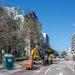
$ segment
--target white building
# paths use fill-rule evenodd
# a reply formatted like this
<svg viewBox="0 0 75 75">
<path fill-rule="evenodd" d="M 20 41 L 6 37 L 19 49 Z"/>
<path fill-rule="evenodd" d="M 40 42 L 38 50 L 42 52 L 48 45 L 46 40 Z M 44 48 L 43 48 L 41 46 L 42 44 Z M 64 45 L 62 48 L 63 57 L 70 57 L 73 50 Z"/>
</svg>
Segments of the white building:
<svg viewBox="0 0 75 75">
<path fill-rule="evenodd" d="M 23 29 L 24 17 L 23 13 L 22 15 L 21 12 L 21 11 L 19 7 L 15 7 L 5 6 L 4 8 L 6 11 L 9 17 L 13 18 L 14 19 L 19 19 L 20 21 L 20 26 L 19 24 L 20 29 L 20 33 Z"/>
<path fill-rule="evenodd" d="M 68 48 L 67 51 L 67 57 L 68 55 L 71 59 L 72 57 L 71 48 Z"/>
<path fill-rule="evenodd" d="M 19 7 L 15 7 L 5 6 L 4 8 L 6 11 L 9 17 L 11 17 L 11 18 L 19 14 L 20 14 L 20 8 Z"/>
<path fill-rule="evenodd" d="M 13 18 L 15 19 L 19 19 L 20 21 L 20 29 L 22 32 L 23 28 L 24 20 L 24 15 L 17 15 Z"/>
<path fill-rule="evenodd" d="M 71 39 L 71 51 L 72 55 L 75 55 L 75 31 Z"/>
</svg>

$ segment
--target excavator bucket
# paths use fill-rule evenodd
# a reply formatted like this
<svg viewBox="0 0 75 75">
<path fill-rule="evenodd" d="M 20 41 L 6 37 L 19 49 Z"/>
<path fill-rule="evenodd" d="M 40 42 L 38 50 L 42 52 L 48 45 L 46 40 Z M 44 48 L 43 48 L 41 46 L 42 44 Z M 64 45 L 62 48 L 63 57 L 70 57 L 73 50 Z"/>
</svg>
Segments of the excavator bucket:
<svg viewBox="0 0 75 75">
<path fill-rule="evenodd" d="M 33 61 L 31 60 L 24 60 L 22 63 L 22 68 L 31 69 L 33 68 Z"/>
</svg>

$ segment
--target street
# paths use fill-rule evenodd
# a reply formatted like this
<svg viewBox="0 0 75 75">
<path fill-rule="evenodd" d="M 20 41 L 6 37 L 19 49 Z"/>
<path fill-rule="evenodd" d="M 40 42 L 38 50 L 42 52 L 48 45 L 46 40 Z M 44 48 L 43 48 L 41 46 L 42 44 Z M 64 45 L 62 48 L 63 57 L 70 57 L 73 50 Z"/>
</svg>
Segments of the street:
<svg viewBox="0 0 75 75">
<path fill-rule="evenodd" d="M 73 69 L 70 65 L 72 63 L 65 61 L 59 61 L 59 62 L 54 64 L 48 68 L 48 70 L 42 75 L 75 75 L 75 73 Z"/>
<path fill-rule="evenodd" d="M 0 75 L 75 75 L 75 0 L 31 0 L 33 1 L 25 0 L 0 0 Z"/>
<path fill-rule="evenodd" d="M 56 60 L 54 60 L 52 65 L 49 65 L 43 66 L 40 64 L 34 65 L 34 68 L 31 70 L 22 69 L 21 66 L 18 67 L 12 70 L 3 70 L 1 71 L 0 69 L 0 75 L 75 75 L 74 66 L 74 62 L 72 61 Z"/>
</svg>

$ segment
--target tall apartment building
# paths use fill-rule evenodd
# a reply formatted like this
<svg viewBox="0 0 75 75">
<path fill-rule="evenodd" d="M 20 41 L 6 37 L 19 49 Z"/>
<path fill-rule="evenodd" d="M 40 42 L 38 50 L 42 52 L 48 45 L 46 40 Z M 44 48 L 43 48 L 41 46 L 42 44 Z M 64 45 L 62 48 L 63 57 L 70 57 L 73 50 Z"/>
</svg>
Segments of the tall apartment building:
<svg viewBox="0 0 75 75">
<path fill-rule="evenodd" d="M 48 37 L 47 33 L 42 33 L 42 34 L 44 38 L 42 39 L 44 43 L 43 49 L 44 48 L 46 53 L 50 53 L 50 48 L 48 47 L 49 45 L 49 35 Z"/>
<path fill-rule="evenodd" d="M 46 43 L 46 38 L 44 37 L 42 32 L 40 32 L 40 37 L 41 41 L 40 45 L 42 46 L 39 47 L 43 48 Z"/>
<path fill-rule="evenodd" d="M 25 48 L 25 49 L 27 53 L 26 52 L 27 56 L 31 56 L 30 55 L 31 50 L 35 47 L 35 42 L 36 44 L 37 40 L 34 40 L 30 38 L 29 39 L 27 35 L 27 43 L 28 47 Z M 31 11 L 27 11 L 27 12 L 24 17 L 26 18 L 24 19 L 28 18 L 32 19 L 35 23 L 38 22 L 39 22 L 37 17 L 34 11 L 30 12 Z M 37 34 L 36 33 L 36 35 L 37 35 Z"/>
<path fill-rule="evenodd" d="M 74 33 L 71 39 L 71 52 L 74 56 L 75 54 L 75 33 Z"/>
<path fill-rule="evenodd" d="M 32 19 L 33 19 L 34 22 L 38 22 L 39 21 L 34 11 L 31 12 L 27 13 L 29 14 L 25 14 L 25 18 L 28 17 Z"/>
</svg>

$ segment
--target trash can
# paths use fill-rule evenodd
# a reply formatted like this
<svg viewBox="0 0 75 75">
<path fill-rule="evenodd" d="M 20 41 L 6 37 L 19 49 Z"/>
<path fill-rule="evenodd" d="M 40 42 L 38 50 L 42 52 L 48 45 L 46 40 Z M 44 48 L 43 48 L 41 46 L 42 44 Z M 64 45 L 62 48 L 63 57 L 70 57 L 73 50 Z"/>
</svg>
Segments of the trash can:
<svg viewBox="0 0 75 75">
<path fill-rule="evenodd" d="M 3 58 L 3 67 L 7 69 L 13 69 L 14 67 L 14 56 L 10 54 L 5 54 Z"/>
</svg>

